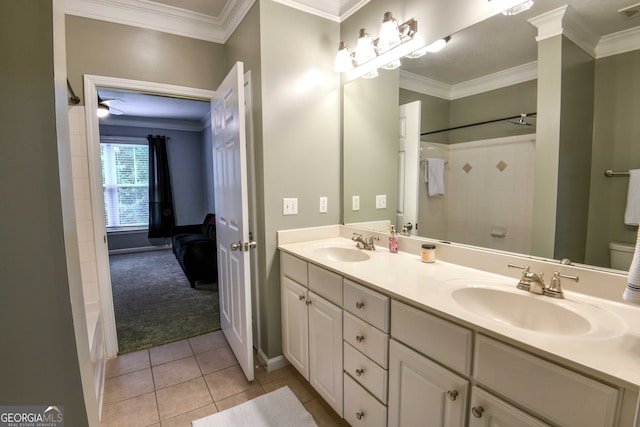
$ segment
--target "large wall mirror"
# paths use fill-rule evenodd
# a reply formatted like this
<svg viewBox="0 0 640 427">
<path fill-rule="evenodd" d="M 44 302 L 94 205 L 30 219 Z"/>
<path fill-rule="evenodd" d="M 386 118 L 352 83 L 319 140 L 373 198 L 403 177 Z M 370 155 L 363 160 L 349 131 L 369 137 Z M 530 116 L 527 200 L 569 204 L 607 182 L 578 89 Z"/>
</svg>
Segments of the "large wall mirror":
<svg viewBox="0 0 640 427">
<path fill-rule="evenodd" d="M 379 71 L 378 78 L 353 80 L 344 85 L 343 222 L 388 232 L 388 225 L 411 224 L 410 235 L 559 260 L 567 258 L 576 263 L 610 268 L 609 248 L 612 241 L 634 246 L 637 227 L 623 223 L 629 178 L 624 174 L 606 178 L 605 169 L 623 172 L 640 167 L 640 29 L 640 12 L 624 11 L 638 0 L 536 0 L 532 9 L 514 16 L 499 14 L 453 35 L 443 50 L 415 59 L 403 59 L 400 69 Z M 549 17 L 550 11 L 561 15 L 563 34 L 538 38 L 537 17 Z"/>
</svg>

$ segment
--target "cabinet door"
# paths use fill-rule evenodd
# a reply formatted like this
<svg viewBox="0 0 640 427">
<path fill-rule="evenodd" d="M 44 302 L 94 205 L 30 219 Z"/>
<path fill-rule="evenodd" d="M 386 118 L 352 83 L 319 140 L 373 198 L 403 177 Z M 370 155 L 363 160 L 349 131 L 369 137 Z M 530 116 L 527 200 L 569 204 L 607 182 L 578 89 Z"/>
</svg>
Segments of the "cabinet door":
<svg viewBox="0 0 640 427">
<path fill-rule="evenodd" d="M 468 381 L 431 361 L 418 353 L 391 339 L 390 346 L 389 383 L 389 410 L 388 426 L 436 426 L 440 427 L 463 426 L 465 422 L 466 403 L 468 395 Z"/>
<path fill-rule="evenodd" d="M 281 304 L 282 326 L 282 349 L 284 357 L 309 381 L 308 345 L 309 339 L 307 307 L 308 290 L 289 278 L 283 276 L 281 279 Z"/>
<path fill-rule="evenodd" d="M 548 425 L 534 418 L 479 388 L 473 386 L 471 403 L 470 407 L 471 415 L 469 418 L 469 427 L 501 427 L 505 426 L 514 427 L 548 427 Z"/>
<path fill-rule="evenodd" d="M 343 413 L 343 371 L 342 330 L 343 324 L 342 309 L 334 305 L 312 292 L 308 292 L 310 304 L 308 305 L 309 327 L 309 379 L 311 384 L 318 392 L 332 407 L 341 417 Z"/>
</svg>

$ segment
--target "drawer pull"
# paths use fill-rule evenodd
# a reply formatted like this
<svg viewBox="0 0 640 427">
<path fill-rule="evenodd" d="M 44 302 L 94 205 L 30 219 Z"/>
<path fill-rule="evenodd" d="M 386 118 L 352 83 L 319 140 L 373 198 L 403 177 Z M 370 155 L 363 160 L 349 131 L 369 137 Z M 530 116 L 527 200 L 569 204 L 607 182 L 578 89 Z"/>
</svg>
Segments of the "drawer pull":
<svg viewBox="0 0 640 427">
<path fill-rule="evenodd" d="M 456 400 L 459 394 L 457 390 L 450 390 L 448 391 L 447 392 L 447 397 L 450 399 L 448 400 L 454 401 Z"/>
<path fill-rule="evenodd" d="M 306 305 L 310 305 L 312 302 L 309 298 L 306 302 Z"/>
<path fill-rule="evenodd" d="M 364 302 L 356 302 L 356 304 L 355 304 L 357 309 L 363 309 L 365 305 Z"/>
<path fill-rule="evenodd" d="M 363 375 L 364 371 L 364 369 L 362 369 L 358 368 L 357 370 L 356 368 L 356 372 L 355 370 L 357 376 L 359 377 Z"/>
<path fill-rule="evenodd" d="M 305 296 L 303 295 L 299 295 L 299 300 L 301 301 L 305 299 Z"/>
<path fill-rule="evenodd" d="M 359 420 L 361 420 L 364 416 L 365 415 L 364 412 L 360 411 L 356 413 L 356 418 Z"/>
<path fill-rule="evenodd" d="M 474 417 L 479 418 L 483 417 L 484 409 L 482 406 L 476 406 L 478 407 L 473 407 L 471 411 Z"/>
<path fill-rule="evenodd" d="M 362 343 L 364 340 L 364 336 L 358 335 L 357 337 L 356 335 L 356 340 L 358 343 Z"/>
</svg>

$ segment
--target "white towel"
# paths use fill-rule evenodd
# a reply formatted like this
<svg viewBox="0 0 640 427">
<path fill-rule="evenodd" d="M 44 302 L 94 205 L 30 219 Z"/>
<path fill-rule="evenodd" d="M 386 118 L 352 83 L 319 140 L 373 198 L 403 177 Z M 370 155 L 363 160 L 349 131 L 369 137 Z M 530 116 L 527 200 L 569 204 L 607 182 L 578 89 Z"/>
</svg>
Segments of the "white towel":
<svg viewBox="0 0 640 427">
<path fill-rule="evenodd" d="M 444 172 L 445 170 L 445 160 L 440 158 L 427 158 L 426 163 L 425 180 L 428 184 L 428 195 L 431 196 L 441 195 L 445 194 Z"/>
<path fill-rule="evenodd" d="M 630 225 L 640 225 L 640 169 L 629 170 L 629 174 L 630 172 L 627 200 L 624 223 Z"/>
<path fill-rule="evenodd" d="M 635 250 L 629 272 L 627 287 L 623 295 L 624 300 L 634 303 L 640 304 L 640 226 L 638 232 Z"/>
</svg>

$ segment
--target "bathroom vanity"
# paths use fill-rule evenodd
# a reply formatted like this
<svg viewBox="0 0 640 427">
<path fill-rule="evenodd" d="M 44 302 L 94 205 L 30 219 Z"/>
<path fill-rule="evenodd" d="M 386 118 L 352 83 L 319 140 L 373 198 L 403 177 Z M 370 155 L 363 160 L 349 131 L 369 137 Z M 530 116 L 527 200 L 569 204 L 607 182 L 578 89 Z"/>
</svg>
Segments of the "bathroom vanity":
<svg viewBox="0 0 640 427">
<path fill-rule="evenodd" d="M 562 273 L 582 276 L 578 285 L 563 284 L 566 289 L 583 288 L 583 294 L 565 289 L 566 299 L 556 299 L 516 289 L 520 273 L 507 268 L 507 264 L 529 264 L 533 271 L 552 271 L 560 266 L 542 261 L 460 247 L 453 249 L 438 246 L 438 260 L 432 264 L 421 263 L 419 255 L 420 239 L 400 238 L 400 253 L 391 253 L 382 245 L 371 251 L 356 248 L 350 237 L 360 231 L 342 225 L 278 232 L 281 265 L 282 337 L 284 355 L 348 424 L 367 426 L 404 426 L 427 425 L 464 426 L 571 426 L 582 427 L 637 426 L 638 399 L 640 387 L 640 308 L 594 295 L 598 280 L 611 281 L 615 291 L 624 283 L 623 276 L 562 265 Z M 386 243 L 381 233 L 378 241 Z"/>
</svg>

